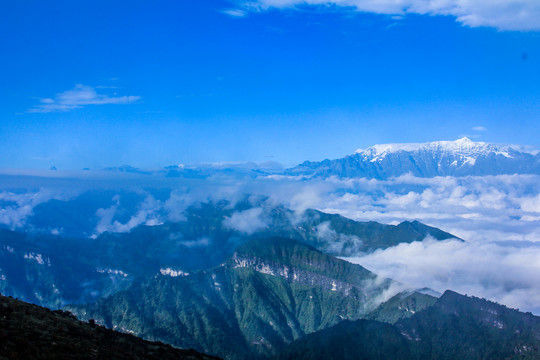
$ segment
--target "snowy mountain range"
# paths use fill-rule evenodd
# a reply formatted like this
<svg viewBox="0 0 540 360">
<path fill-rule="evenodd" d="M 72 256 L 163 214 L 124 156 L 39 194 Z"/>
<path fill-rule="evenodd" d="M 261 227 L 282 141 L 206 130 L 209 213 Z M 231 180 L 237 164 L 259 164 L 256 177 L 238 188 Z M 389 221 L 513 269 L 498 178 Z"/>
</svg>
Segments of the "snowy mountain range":
<svg viewBox="0 0 540 360">
<path fill-rule="evenodd" d="M 181 164 L 155 169 L 140 169 L 126 165 L 104 169 L 105 171 L 146 175 L 163 176 L 169 178 L 205 179 L 217 175 L 254 177 L 279 174 L 310 177 L 319 177 L 336 176 L 344 178 L 362 177 L 380 179 L 386 179 L 407 174 L 411 174 L 417 177 L 456 176 L 474 176 L 516 174 L 540 174 L 540 151 L 521 145 L 511 145 L 475 142 L 466 137 L 453 141 L 439 141 L 424 143 L 395 143 L 374 145 L 366 149 L 358 149 L 352 154 L 339 159 L 316 161 L 306 161 L 294 167 L 284 170 L 280 163 L 272 162 L 259 163 L 249 162 L 231 162 L 188 165 Z"/>
<path fill-rule="evenodd" d="M 340 159 L 317 162 L 307 161 L 285 172 L 290 175 L 320 176 L 358 177 L 385 179 L 410 173 L 417 177 L 488 175 L 513 174 L 540 174 L 540 153 L 515 145 L 502 145 L 480 142 L 474 142 L 465 137 L 454 141 L 439 141 L 420 144 L 416 143 L 396 144 L 382 144 L 358 150 L 353 154 Z"/>
</svg>

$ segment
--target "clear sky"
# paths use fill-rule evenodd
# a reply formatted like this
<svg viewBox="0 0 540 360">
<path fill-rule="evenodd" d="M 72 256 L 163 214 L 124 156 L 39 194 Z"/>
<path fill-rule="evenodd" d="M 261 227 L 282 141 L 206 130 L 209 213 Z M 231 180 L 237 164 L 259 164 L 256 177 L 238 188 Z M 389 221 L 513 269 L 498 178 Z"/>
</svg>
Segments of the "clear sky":
<svg viewBox="0 0 540 360">
<path fill-rule="evenodd" d="M 474 140 L 540 146 L 540 1 L 501 0 L 492 6 L 485 0 L 470 0 L 467 6 L 450 5 L 456 0 L 439 1 L 421 0 L 379 1 L 357 0 L 339 1 L 307 0 L 319 6 L 296 0 L 269 0 L 249 2 L 168 0 L 128 1 L 95 0 L 35 1 L 3 1 L 0 18 L 0 168 L 96 168 L 125 164 L 141 167 L 158 167 L 172 164 L 223 161 L 278 161 L 290 166 L 301 161 L 340 157 L 376 143 L 452 140 L 467 134 Z M 435 8 L 435 3 L 446 3 L 448 8 Z"/>
</svg>

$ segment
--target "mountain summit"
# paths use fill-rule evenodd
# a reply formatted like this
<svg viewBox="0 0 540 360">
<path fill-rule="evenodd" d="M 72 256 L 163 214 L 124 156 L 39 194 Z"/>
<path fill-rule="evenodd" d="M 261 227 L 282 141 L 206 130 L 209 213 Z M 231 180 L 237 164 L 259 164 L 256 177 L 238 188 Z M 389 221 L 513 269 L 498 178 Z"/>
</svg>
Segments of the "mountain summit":
<svg viewBox="0 0 540 360">
<path fill-rule="evenodd" d="M 359 149 L 353 154 L 340 159 L 313 162 L 307 161 L 286 171 L 291 175 L 354 177 L 363 177 L 381 179 L 385 179 L 410 173 L 418 177 L 486 175 L 517 174 L 540 174 L 540 154 L 536 151 L 526 151 L 523 147 L 512 145 L 501 145 L 482 142 L 474 142 L 465 137 L 454 141 L 440 141 L 425 143 L 383 144 L 373 146 L 366 149 Z"/>
<path fill-rule="evenodd" d="M 442 153 L 472 157 L 486 155 L 492 152 L 510 158 L 509 150 L 513 148 L 508 145 L 498 145 L 482 142 L 474 142 L 466 137 L 453 141 L 439 141 L 424 143 L 381 144 L 372 146 L 367 149 L 358 149 L 355 153 L 360 154 L 372 161 L 380 160 L 388 154 L 403 151 L 411 152 L 418 151 L 430 151 L 434 153 Z"/>
</svg>

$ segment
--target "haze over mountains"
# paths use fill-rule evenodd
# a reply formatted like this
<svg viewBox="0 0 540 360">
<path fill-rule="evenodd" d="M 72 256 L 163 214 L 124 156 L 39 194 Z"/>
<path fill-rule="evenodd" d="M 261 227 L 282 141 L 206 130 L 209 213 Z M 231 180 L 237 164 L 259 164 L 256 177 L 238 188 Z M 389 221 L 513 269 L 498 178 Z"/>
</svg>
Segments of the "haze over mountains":
<svg viewBox="0 0 540 360">
<path fill-rule="evenodd" d="M 53 308 L 66 307 L 85 320 L 92 318 L 109 327 L 143 337 L 232 359 L 268 358 L 278 354 L 286 345 L 304 335 L 333 325 L 344 319 L 361 319 L 373 313 L 375 318 L 403 317 L 431 304 L 430 296 L 413 293 L 428 299 L 408 307 L 407 311 L 395 311 L 395 300 L 379 310 L 379 305 L 399 293 L 410 296 L 406 285 L 380 277 L 361 267 L 320 252 L 306 244 L 311 244 L 331 254 L 344 255 L 383 248 L 428 237 L 442 241 L 454 237 L 444 231 L 415 222 L 404 222 L 396 226 L 356 221 L 310 209 L 301 214 L 279 207 L 267 209 L 272 221 L 260 228 L 246 229 L 256 218 L 250 215 L 254 210 L 259 217 L 259 204 L 245 201 L 233 205 L 227 202 L 201 204 L 186 209 L 185 220 L 161 225 L 139 226 L 128 232 L 116 233 L 105 232 L 96 238 L 68 238 L 43 233 L 37 229 L 25 234 L 8 230 L 0 230 L 1 292 Z"/>
<path fill-rule="evenodd" d="M 207 203 L 187 208 L 185 220 L 152 226 L 141 225 L 128 232 L 116 233 L 106 232 L 93 239 L 51 235 L 35 229 L 31 232 L 23 233 L 0 229 L 0 291 L 40 305 L 58 307 L 70 303 L 90 302 L 126 288 L 135 281 L 159 274 L 187 274 L 217 266 L 227 260 L 239 246 L 251 239 L 264 239 L 277 236 L 301 241 L 334 256 L 348 256 L 421 240 L 427 237 L 438 240 L 455 239 L 453 235 L 417 222 L 404 222 L 396 226 L 370 222 L 357 222 L 340 216 L 309 210 L 297 219 L 292 211 L 280 207 L 267 209 L 270 221 L 262 227 L 245 230 L 244 221 L 249 224 L 258 221 L 251 213 L 260 209 L 248 203 L 240 203 L 233 207 L 230 203 L 223 202 L 218 204 Z M 235 217 L 239 223 L 234 228 L 231 222 Z"/>
<path fill-rule="evenodd" d="M 288 175 L 259 168 L 254 172 L 249 164 L 221 164 L 204 167 L 176 166 L 162 170 L 117 169 L 106 171 L 25 171 L 3 170 L 0 176 L 0 226 L 12 230 L 79 238 L 98 237 L 102 234 L 124 234 L 144 225 L 157 229 L 164 224 L 181 222 L 186 217 L 186 209 L 206 203 L 229 202 L 233 207 L 240 202 L 252 203 L 248 207 L 218 214 L 230 218 L 223 223 L 242 234 L 258 232 L 276 222 L 272 210 L 282 207 L 293 212 L 292 220 L 301 218 L 306 209 L 316 209 L 327 214 L 338 214 L 359 222 L 369 221 L 397 225 L 405 220 L 412 224 L 416 221 L 436 227 L 467 241 L 463 243 L 448 241 L 434 243 L 417 238 L 411 243 L 369 254 L 354 253 L 365 248 L 352 246 L 358 243 L 333 228 L 318 224 L 318 233 L 334 240 L 336 248 L 347 242 L 347 252 L 342 254 L 381 273 L 417 287 L 429 286 L 441 292 L 450 287 L 465 293 L 473 293 L 517 307 L 534 311 L 540 294 L 533 258 L 540 255 L 536 242 L 540 235 L 539 175 L 520 173 L 510 175 L 422 177 L 406 174 L 381 180 L 376 178 L 302 175 Z M 189 239 L 192 248 L 200 250 L 214 246 L 202 237 Z M 528 164 L 535 151 L 521 151 L 519 145 L 510 147 L 523 154 L 524 164 Z M 500 146 L 473 142 L 472 148 L 507 150 Z M 463 271 L 463 258 L 469 263 L 478 264 L 467 272 Z M 426 146 L 410 144 L 404 147 L 409 150 Z M 444 255 L 444 261 L 436 263 L 429 260 Z M 492 263 L 497 263 L 502 271 L 493 271 Z M 437 142 L 448 145 L 458 142 Z M 438 273 L 434 278 L 427 274 Z"/>
<path fill-rule="evenodd" d="M 449 354 L 470 356 L 458 349 L 469 345 L 482 354 L 499 342 L 494 358 L 533 356 L 537 348 L 537 317 L 508 310 L 480 299 L 474 300 L 444 291 L 451 289 L 540 313 L 540 272 L 536 261 L 540 248 L 536 242 L 540 233 L 538 154 L 510 147 L 460 140 L 448 143 L 378 145 L 341 159 L 305 164 L 286 170 L 241 164 L 224 164 L 198 167 L 178 166 L 146 171 L 126 166 L 99 171 L 27 173 L 5 173 L 0 176 L 0 292 L 52 308 L 68 308 L 84 320 L 94 319 L 107 327 L 230 359 L 262 359 L 297 356 L 299 351 L 313 358 L 337 346 L 331 340 L 362 332 L 361 345 L 376 351 L 366 358 L 384 358 L 392 354 L 412 359 Z M 437 350 L 432 345 L 444 336 L 436 332 L 442 326 L 453 339 Z M 313 340 L 324 347 L 314 352 L 305 349 Z M 479 342 L 470 345 L 461 333 L 469 334 Z M 344 347 L 357 351 L 358 342 L 344 343 Z M 378 343 L 386 338 L 393 345 L 388 348 Z M 330 339 L 325 344 L 318 336 Z"/>
</svg>

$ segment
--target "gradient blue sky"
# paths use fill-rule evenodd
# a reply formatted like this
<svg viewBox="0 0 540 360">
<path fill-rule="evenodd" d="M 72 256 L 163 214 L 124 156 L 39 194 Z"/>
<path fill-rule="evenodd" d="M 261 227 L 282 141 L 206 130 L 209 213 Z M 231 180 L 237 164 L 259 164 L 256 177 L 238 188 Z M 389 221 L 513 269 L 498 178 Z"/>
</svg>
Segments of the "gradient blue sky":
<svg viewBox="0 0 540 360">
<path fill-rule="evenodd" d="M 506 30 L 502 27 L 470 27 L 450 16 L 410 14 L 399 17 L 337 6 L 272 8 L 252 8 L 228 1 L 86 1 L 17 1 L 4 1 L 0 15 L 0 168 L 95 168 L 125 164 L 141 167 L 155 167 L 181 163 L 228 161 L 279 161 L 289 166 L 304 161 L 340 157 L 376 143 L 453 140 L 464 135 L 483 141 L 526 144 L 540 147 L 540 32 L 534 29 L 527 31 Z"/>
</svg>

